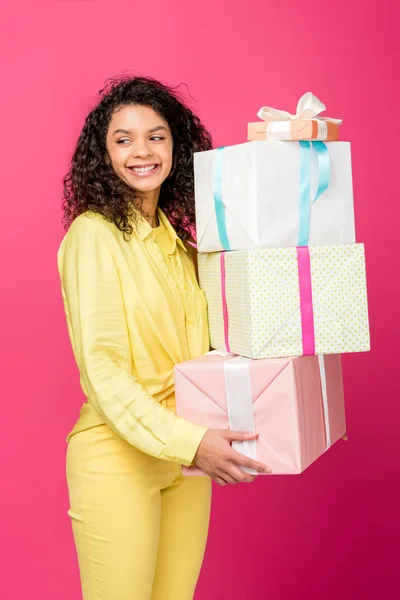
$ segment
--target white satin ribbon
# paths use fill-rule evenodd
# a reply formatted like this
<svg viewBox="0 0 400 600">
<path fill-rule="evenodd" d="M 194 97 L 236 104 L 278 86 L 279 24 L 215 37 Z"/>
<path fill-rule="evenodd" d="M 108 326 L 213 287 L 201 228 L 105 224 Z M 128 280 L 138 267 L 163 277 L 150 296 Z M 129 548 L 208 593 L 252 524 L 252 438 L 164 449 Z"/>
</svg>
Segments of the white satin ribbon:
<svg viewBox="0 0 400 600">
<path fill-rule="evenodd" d="M 284 121 L 278 121 L 272 120 L 267 122 L 266 137 L 268 139 L 273 139 L 277 141 L 286 139 L 291 136 L 291 125 L 290 120 Z"/>
<path fill-rule="evenodd" d="M 329 407 L 328 402 L 327 387 L 325 366 L 324 359 L 324 355 L 318 353 L 318 358 L 320 375 L 322 398 L 323 406 L 324 420 L 326 440 L 326 451 L 331 445 L 331 437 L 329 415 Z"/>
<path fill-rule="evenodd" d="M 250 370 L 250 363 L 252 359 L 242 357 L 228 352 L 217 350 L 212 350 L 206 354 L 232 358 L 224 362 L 224 372 L 228 423 L 230 430 L 255 432 L 255 427 L 253 411 Z M 233 449 L 250 458 L 257 460 L 256 440 L 250 440 L 248 441 L 233 441 L 232 444 Z M 257 474 L 257 471 L 245 467 L 241 467 L 242 471 L 252 474 Z"/>
<path fill-rule="evenodd" d="M 291 120 L 285 121 L 267 121 L 266 138 L 270 140 L 284 141 L 292 137 L 291 124 Z M 318 140 L 326 140 L 328 136 L 328 132 L 327 121 L 317 120 L 317 125 L 318 129 L 317 136 Z"/>
<path fill-rule="evenodd" d="M 318 120 L 317 122 L 318 128 L 318 132 L 317 136 L 319 140 L 326 140 L 328 136 L 328 130 L 327 123 L 326 121 Z"/>
<path fill-rule="evenodd" d="M 310 92 L 306 92 L 299 100 L 297 107 L 296 113 L 292 114 L 286 111 L 277 109 L 267 106 L 262 107 L 257 114 L 259 118 L 265 121 L 287 121 L 304 119 L 341 124 L 343 120 L 326 117 L 320 117 L 320 113 L 326 110 L 326 106 L 313 94 Z"/>
<path fill-rule="evenodd" d="M 240 431 L 255 432 L 255 425 L 254 421 L 250 372 L 250 359 L 239 356 L 225 361 L 224 370 L 229 427 L 233 431 Z M 256 440 L 242 441 L 232 441 L 232 447 L 245 456 L 256 460 L 257 456 L 256 444 Z M 244 467 L 240 468 L 245 472 L 257 475 L 257 471 Z"/>
</svg>

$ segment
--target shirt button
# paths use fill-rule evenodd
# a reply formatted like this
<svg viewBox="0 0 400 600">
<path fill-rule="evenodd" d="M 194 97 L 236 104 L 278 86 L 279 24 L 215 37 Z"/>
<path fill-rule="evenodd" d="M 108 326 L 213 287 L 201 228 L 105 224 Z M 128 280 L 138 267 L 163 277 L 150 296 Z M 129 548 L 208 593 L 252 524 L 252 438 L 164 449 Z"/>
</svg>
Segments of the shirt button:
<svg viewBox="0 0 400 600">
<path fill-rule="evenodd" d="M 184 284 L 184 289 L 187 290 L 189 289 L 189 286 L 186 284 Z"/>
<path fill-rule="evenodd" d="M 188 325 L 192 326 L 194 324 L 194 320 L 191 318 L 189 318 L 188 321 Z"/>
</svg>

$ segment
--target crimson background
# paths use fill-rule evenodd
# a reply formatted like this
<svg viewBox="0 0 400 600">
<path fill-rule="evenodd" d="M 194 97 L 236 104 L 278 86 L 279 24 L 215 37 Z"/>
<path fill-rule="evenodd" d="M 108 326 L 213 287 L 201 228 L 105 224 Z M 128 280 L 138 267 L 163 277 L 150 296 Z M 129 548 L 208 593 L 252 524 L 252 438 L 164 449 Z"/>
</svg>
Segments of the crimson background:
<svg viewBox="0 0 400 600">
<path fill-rule="evenodd" d="M 212 132 L 216 146 L 244 142 L 247 125 L 262 104 L 293 110 L 300 95 L 310 89 L 329 106 L 328 115 L 343 118 L 342 139 L 351 140 L 358 240 L 365 242 L 367 250 L 372 352 L 343 357 L 349 442 L 340 442 L 300 477 L 263 477 L 251 485 L 215 489 L 209 542 L 196 600 L 240 600 L 248 598 L 282 600 L 395 598 L 399 587 L 399 389 L 398 380 L 399 296 L 398 267 L 399 263 L 398 120 L 399 9 L 396 0 L 346 1 L 247 0 L 244 4 L 226 0 L 151 2 L 96 0 L 60 0 L 2 6 L 1 130 L 1 265 L 1 414 L 3 426 L 0 436 L 1 485 L 0 506 L 1 537 L 0 596 L 6 600 L 70 600 L 80 598 L 79 579 L 70 528 L 64 470 L 65 436 L 76 418 L 82 400 L 63 315 L 55 255 L 63 233 L 60 221 L 61 180 L 87 111 L 107 77 L 125 72 L 151 75 L 170 84 L 187 83 L 193 98 L 189 101 Z"/>
</svg>

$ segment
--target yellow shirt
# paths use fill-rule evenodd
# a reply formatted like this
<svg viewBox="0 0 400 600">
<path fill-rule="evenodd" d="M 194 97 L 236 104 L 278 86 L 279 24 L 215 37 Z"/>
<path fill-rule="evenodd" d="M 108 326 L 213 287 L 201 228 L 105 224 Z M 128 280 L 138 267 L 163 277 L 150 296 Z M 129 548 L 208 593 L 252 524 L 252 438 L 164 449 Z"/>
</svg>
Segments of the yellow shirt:
<svg viewBox="0 0 400 600">
<path fill-rule="evenodd" d="M 169 258 L 170 242 L 170 237 L 166 228 L 162 220 L 159 220 L 159 227 L 153 228 L 152 232 L 154 236 L 154 240 L 161 252 L 172 277 L 174 276 L 172 262 Z"/>
<path fill-rule="evenodd" d="M 69 436 L 91 427 L 106 423 L 122 438 L 143 452 L 159 458 L 187 465 L 191 464 L 206 428 L 182 419 L 175 414 L 173 365 L 204 354 L 209 348 L 206 300 L 198 285 L 193 260 L 162 211 L 158 209 L 160 227 L 154 229 L 140 217 L 128 242 L 120 230 L 97 213 L 87 212 L 75 219 L 61 244 L 58 254 L 58 265 L 69 334 L 75 358 L 80 371 L 82 389 L 88 400 L 82 407 L 79 419 Z"/>
</svg>

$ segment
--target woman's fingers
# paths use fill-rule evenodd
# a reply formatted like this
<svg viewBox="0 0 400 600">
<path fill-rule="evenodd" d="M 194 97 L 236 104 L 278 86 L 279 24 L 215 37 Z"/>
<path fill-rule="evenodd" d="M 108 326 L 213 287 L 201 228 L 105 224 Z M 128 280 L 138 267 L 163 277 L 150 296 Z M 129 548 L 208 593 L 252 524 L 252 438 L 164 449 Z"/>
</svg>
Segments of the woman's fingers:
<svg viewBox="0 0 400 600">
<path fill-rule="evenodd" d="M 241 482 L 248 483 L 252 482 L 255 480 L 256 476 L 245 472 L 243 471 L 238 467 L 234 464 L 233 463 L 228 472 L 232 479 L 234 479 L 235 483 Z"/>
<path fill-rule="evenodd" d="M 238 431 L 226 430 L 225 435 L 226 439 L 230 442 L 235 441 L 247 441 L 257 439 L 258 435 L 256 432 L 250 432 Z"/>
<path fill-rule="evenodd" d="M 238 483 L 238 480 L 234 477 L 232 476 L 230 472 L 226 471 L 228 472 L 224 472 L 220 477 L 222 479 L 228 484 L 230 484 L 230 485 Z"/>
<path fill-rule="evenodd" d="M 245 456 L 238 452 L 232 449 L 232 460 L 236 465 L 245 467 L 251 469 L 253 469 L 259 473 L 273 473 L 270 467 L 260 462 Z"/>
<path fill-rule="evenodd" d="M 195 458 L 195 464 L 214 479 L 220 485 L 233 484 L 239 482 L 249 482 L 254 481 L 254 474 L 263 473 L 270 473 L 272 469 L 258 461 L 246 457 L 233 449 L 231 445 L 233 441 L 240 441 L 253 440 L 257 438 L 257 433 L 252 433 L 240 431 L 234 431 L 214 429 L 208 429 L 197 451 Z M 253 470 L 253 473 L 247 473 L 242 467 L 246 467 Z"/>
<path fill-rule="evenodd" d="M 220 477 L 216 476 L 212 478 L 218 485 L 223 486 L 227 485 L 227 482 L 223 479 Z"/>
<path fill-rule="evenodd" d="M 221 475 L 213 477 L 214 481 L 215 481 L 220 485 L 233 485 L 239 483 L 249 483 L 255 480 L 255 476 L 244 472 L 234 465 L 232 465 L 228 471 L 221 473 Z"/>
<path fill-rule="evenodd" d="M 231 459 L 236 468 L 242 466 L 252 469 L 260 473 L 271 473 L 272 471 L 268 466 L 245 456 L 238 452 L 232 449 L 231 452 L 232 457 Z M 242 441 L 255 440 L 259 435 L 255 432 L 236 431 L 228 430 L 226 432 L 226 438 L 230 443 L 233 441 Z M 238 481 L 244 481 L 243 476 Z"/>
</svg>

